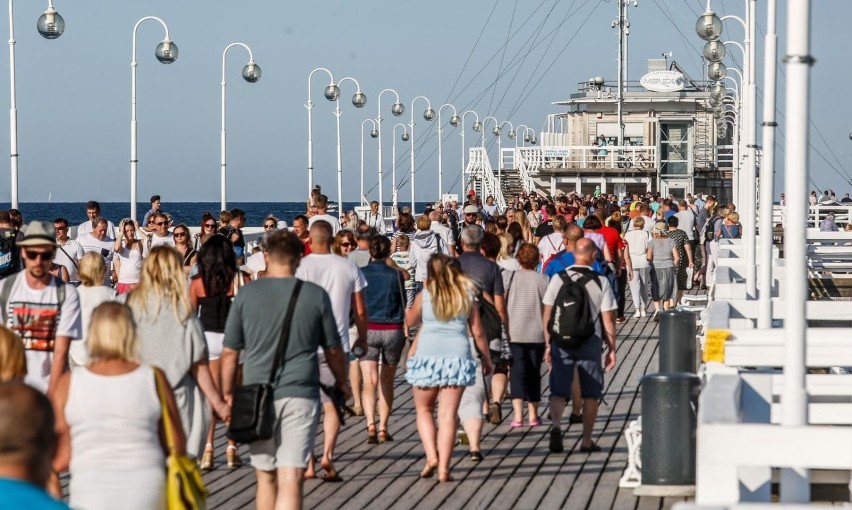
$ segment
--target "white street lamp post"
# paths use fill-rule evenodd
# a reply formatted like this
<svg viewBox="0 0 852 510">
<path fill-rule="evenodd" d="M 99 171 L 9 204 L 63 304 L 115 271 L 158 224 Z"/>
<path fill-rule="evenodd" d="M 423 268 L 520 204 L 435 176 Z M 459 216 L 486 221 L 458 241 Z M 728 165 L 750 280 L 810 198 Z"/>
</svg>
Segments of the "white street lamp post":
<svg viewBox="0 0 852 510">
<path fill-rule="evenodd" d="M 242 74 L 243 79 L 250 83 L 255 83 L 260 80 L 262 72 L 260 67 L 255 62 L 251 49 L 243 43 L 239 42 L 234 42 L 225 47 L 222 56 L 221 104 L 220 159 L 220 187 L 221 193 L 220 202 L 220 210 L 226 210 L 227 168 L 226 135 L 226 88 L 227 84 L 226 77 L 226 54 L 233 46 L 240 46 L 246 49 L 249 54 L 249 62 L 243 67 Z"/>
<path fill-rule="evenodd" d="M 361 124 L 360 170 L 360 199 L 361 205 L 366 205 L 367 201 L 364 190 L 364 126 L 367 122 L 371 123 L 372 127 L 370 134 L 372 138 L 378 138 L 377 122 L 373 119 L 369 118 L 363 120 Z"/>
<path fill-rule="evenodd" d="M 494 121 L 494 127 L 492 130 L 492 132 L 498 129 L 499 121 L 495 117 L 491 116 L 487 116 L 483 119 L 482 123 L 481 138 L 480 142 L 485 156 L 488 157 L 488 152 L 485 145 L 485 137 L 487 122 L 490 119 Z M 499 162 L 497 165 L 499 166 Z M 499 137 L 498 140 L 499 143 Z"/>
<path fill-rule="evenodd" d="M 465 192 L 467 181 L 464 174 L 465 170 L 465 152 L 466 148 L 465 143 L 465 119 L 468 114 L 472 113 L 476 119 L 472 127 L 473 127 L 474 132 L 478 132 L 482 131 L 482 124 L 480 123 L 478 115 L 475 111 L 469 110 L 462 113 L 462 120 L 461 124 L 462 128 L 460 133 L 461 137 L 461 192 L 459 196 L 459 201 L 464 200 Z"/>
<path fill-rule="evenodd" d="M 339 81 L 336 88 L 337 94 L 334 99 L 335 105 L 336 127 L 337 153 L 337 174 L 338 196 L 338 215 L 342 218 L 344 213 L 342 191 L 343 184 L 342 181 L 342 153 L 341 142 L 340 119 L 341 112 L 339 104 L 340 93 L 339 92 L 339 85 L 348 80 L 354 82 L 356 86 L 356 93 L 353 95 L 352 102 L 355 107 L 360 108 L 364 107 L 366 103 L 366 97 L 361 90 L 360 85 L 357 80 L 351 77 L 345 77 Z"/>
<path fill-rule="evenodd" d="M 136 37 L 139 26 L 145 21 L 154 20 L 160 23 L 165 31 L 165 39 L 159 43 L 155 51 L 156 58 L 163 64 L 171 64 L 178 58 L 178 48 L 170 39 L 168 27 L 162 19 L 152 16 L 148 16 L 140 19 L 134 26 L 132 37 L 131 84 L 131 159 L 130 163 L 131 179 L 131 219 L 137 220 L 137 165 L 138 161 L 137 142 L 137 107 L 136 94 L 137 82 Z"/>
<path fill-rule="evenodd" d="M 381 97 L 386 92 L 391 92 L 396 96 L 396 101 L 392 107 L 391 112 L 394 116 L 398 117 L 404 114 L 404 105 L 401 103 L 399 94 L 394 89 L 386 88 L 379 93 L 377 100 L 377 118 L 376 118 L 378 134 L 378 175 L 379 211 L 382 211 L 383 205 L 383 178 L 382 155 L 382 146 L 381 125 L 382 121 L 381 108 Z M 392 200 L 395 208 L 397 207 L 395 194 Z"/>
<path fill-rule="evenodd" d="M 786 308 L 784 318 L 784 327 L 786 331 L 784 377 L 784 389 L 782 395 L 782 426 L 800 427 L 808 425 L 808 396 L 806 390 L 806 303 L 808 299 L 808 270 L 806 232 L 808 197 L 810 68 L 814 62 L 810 47 L 810 0 L 788 1 L 787 19 L 786 92 L 786 125 L 790 126 L 785 145 L 785 176 L 787 215 L 785 238 L 795 240 L 785 245 L 786 274 L 785 278 Z M 781 469 L 781 502 L 807 504 L 810 500 L 809 471 L 800 469 Z"/>
<path fill-rule="evenodd" d="M 406 125 L 402 123 L 398 123 L 393 126 L 392 133 L 392 202 L 395 211 L 398 205 L 398 187 L 396 181 L 396 142 L 397 134 L 396 127 L 402 127 L 401 140 L 404 142 L 409 140 L 409 136 Z M 413 209 L 411 214 L 414 214 Z"/>
<path fill-rule="evenodd" d="M 498 152 L 497 160 L 498 168 L 498 188 L 501 194 L 502 192 L 502 144 L 502 128 L 505 124 L 509 124 L 510 128 L 508 135 L 508 139 L 516 139 L 516 132 L 512 123 L 507 120 L 495 126 L 493 133 L 497 136 Z"/>
<path fill-rule="evenodd" d="M 415 206 L 415 177 L 416 173 L 415 160 L 415 153 L 414 146 L 415 140 L 414 133 L 415 129 L 414 114 L 414 104 L 419 99 L 424 99 L 427 103 L 427 109 L 424 111 L 423 116 L 425 120 L 430 121 L 434 119 L 435 113 L 431 106 L 429 99 L 424 96 L 416 96 L 411 102 L 410 138 L 410 171 L 411 193 L 411 203 L 412 215 L 416 211 Z"/>
<path fill-rule="evenodd" d="M 328 69 L 320 67 L 314 69 L 309 73 L 308 80 L 308 99 L 305 105 L 308 112 L 308 142 L 307 146 L 308 156 L 308 198 L 310 201 L 310 195 L 313 189 L 313 151 L 312 128 L 312 110 L 314 105 L 311 98 L 312 78 L 315 73 L 321 71 L 326 73 L 330 77 L 330 82 L 324 92 L 325 97 L 330 101 L 334 101 L 340 95 L 339 88 L 335 83 L 332 73 Z"/>
<path fill-rule="evenodd" d="M 776 0 L 767 0 L 767 21 L 765 39 L 763 120 L 762 127 L 763 157 L 760 168 L 760 212 L 761 254 L 759 284 L 758 328 L 772 328 L 772 267 L 773 225 L 772 220 L 773 210 L 775 152 L 775 133 L 776 119 L 775 115 L 776 99 L 776 72 L 777 50 L 776 19 Z"/>
<path fill-rule="evenodd" d="M 17 128 L 16 83 L 15 49 L 13 0 L 9 0 L 9 30 L 10 36 L 9 41 L 10 91 L 10 171 L 11 181 L 10 185 L 11 199 L 11 207 L 15 209 L 19 208 L 18 187 L 18 161 Z M 37 19 L 37 29 L 42 36 L 47 39 L 55 39 L 61 36 L 65 28 L 64 18 L 54 10 L 53 0 L 49 0 L 47 10 Z"/>
<path fill-rule="evenodd" d="M 451 126 L 456 127 L 460 124 L 460 119 L 454 106 L 450 104 L 444 104 L 437 110 L 438 116 L 438 200 L 442 200 L 443 187 L 442 182 L 442 178 L 443 174 L 442 169 L 442 122 L 441 113 L 444 108 L 449 106 L 453 111 L 453 115 L 449 121 Z"/>
</svg>

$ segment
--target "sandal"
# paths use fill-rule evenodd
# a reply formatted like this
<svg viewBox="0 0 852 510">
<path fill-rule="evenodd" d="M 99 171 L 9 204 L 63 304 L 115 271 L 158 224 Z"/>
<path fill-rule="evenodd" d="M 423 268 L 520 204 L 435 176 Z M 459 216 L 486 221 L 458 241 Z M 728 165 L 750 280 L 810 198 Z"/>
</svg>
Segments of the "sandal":
<svg viewBox="0 0 852 510">
<path fill-rule="evenodd" d="M 367 438 L 367 444 L 378 444 L 378 437 L 376 432 L 376 428 L 375 424 L 368 425 Z"/>
<path fill-rule="evenodd" d="M 364 410 L 362 406 L 355 406 L 352 410 L 352 415 L 355 416 L 363 416 L 365 415 Z"/>
<path fill-rule="evenodd" d="M 207 443 L 199 466 L 201 470 L 208 471 L 212 470 L 214 466 L 214 459 L 213 461 L 214 453 L 213 444 Z"/>
<path fill-rule="evenodd" d="M 419 476 L 424 479 L 433 477 L 436 471 L 437 471 L 438 463 L 436 462 L 433 464 L 427 461 L 426 465 Z"/>
<path fill-rule="evenodd" d="M 512 421 L 510 424 L 510 428 L 515 429 L 515 428 L 519 428 L 523 426 L 523 422 L 521 421 Z"/>
<path fill-rule="evenodd" d="M 541 425 L 542 423 L 539 417 L 534 419 L 529 421 L 528 424 L 529 427 L 536 427 Z"/>
<path fill-rule="evenodd" d="M 227 464 L 229 469 L 234 469 L 239 467 L 243 465 L 243 462 L 237 451 L 236 445 L 228 445 L 226 449 L 226 456 Z"/>
<path fill-rule="evenodd" d="M 380 430 L 378 433 L 378 442 L 380 443 L 391 442 L 393 441 L 393 437 L 385 430 Z"/>
<path fill-rule="evenodd" d="M 439 473 L 438 478 L 439 482 L 450 482 L 454 481 L 454 479 L 450 474 L 449 472 L 445 472 L 443 473 Z"/>
<path fill-rule="evenodd" d="M 591 442 L 589 446 L 581 446 L 580 449 L 581 452 L 586 453 L 600 452 L 601 451 L 601 447 L 596 444 L 597 443 Z"/>
</svg>

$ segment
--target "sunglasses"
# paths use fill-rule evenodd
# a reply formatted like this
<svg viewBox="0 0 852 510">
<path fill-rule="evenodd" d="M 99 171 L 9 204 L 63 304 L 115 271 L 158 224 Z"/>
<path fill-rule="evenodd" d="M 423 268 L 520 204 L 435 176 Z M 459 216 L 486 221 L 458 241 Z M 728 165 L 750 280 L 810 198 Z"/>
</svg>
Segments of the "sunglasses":
<svg viewBox="0 0 852 510">
<path fill-rule="evenodd" d="M 211 228 L 211 229 L 216 227 L 216 224 L 214 223 L 208 223 L 203 225 L 206 228 Z"/>
<path fill-rule="evenodd" d="M 277 226 L 274 224 L 268 224 L 264 225 L 264 228 L 274 228 Z"/>
<path fill-rule="evenodd" d="M 341 245 L 339 246 L 344 247 L 349 247 L 353 246 L 353 244 L 349 242 L 344 242 L 339 244 Z"/>
<path fill-rule="evenodd" d="M 155 222 L 154 224 L 158 226 L 163 226 L 167 225 L 167 222 Z"/>
<path fill-rule="evenodd" d="M 68 227 L 66 226 L 57 226 L 56 225 L 55 230 L 63 230 L 63 231 L 68 229 Z"/>
<path fill-rule="evenodd" d="M 187 234 L 184 232 L 175 232 L 174 234 L 173 232 L 173 237 L 186 237 Z"/>
<path fill-rule="evenodd" d="M 40 258 L 43 261 L 50 261 L 54 258 L 55 252 L 54 250 L 46 251 L 43 252 L 39 251 L 38 252 L 34 251 L 25 250 L 25 255 L 28 260 L 34 261 Z"/>
</svg>

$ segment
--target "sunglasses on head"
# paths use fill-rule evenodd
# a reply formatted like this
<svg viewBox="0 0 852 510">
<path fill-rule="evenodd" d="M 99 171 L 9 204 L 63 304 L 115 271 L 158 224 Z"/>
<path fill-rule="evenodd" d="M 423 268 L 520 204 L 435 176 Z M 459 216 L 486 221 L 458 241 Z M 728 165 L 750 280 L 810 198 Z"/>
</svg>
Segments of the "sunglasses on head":
<svg viewBox="0 0 852 510">
<path fill-rule="evenodd" d="M 55 250 L 43 251 L 35 251 L 25 250 L 25 255 L 28 260 L 34 261 L 39 258 L 43 261 L 49 261 L 53 259 L 55 254 Z"/>
</svg>

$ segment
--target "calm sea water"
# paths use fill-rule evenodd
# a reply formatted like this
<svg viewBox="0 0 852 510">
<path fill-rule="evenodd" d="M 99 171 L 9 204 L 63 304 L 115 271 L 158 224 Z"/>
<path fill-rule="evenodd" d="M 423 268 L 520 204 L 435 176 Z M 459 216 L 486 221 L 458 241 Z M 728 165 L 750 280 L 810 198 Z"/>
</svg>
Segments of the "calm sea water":
<svg viewBox="0 0 852 510">
<path fill-rule="evenodd" d="M 19 204 L 25 223 L 35 219 L 51 221 L 59 217 L 65 217 L 73 226 L 87 220 L 85 202 L 75 203 L 62 203 L 33 202 Z M 240 208 L 247 212 L 247 226 L 259 227 L 269 213 L 291 224 L 294 216 L 305 213 L 305 202 L 235 202 L 227 204 L 229 208 Z M 220 202 L 163 202 L 161 210 L 172 215 L 175 224 L 184 223 L 196 227 L 200 222 L 202 214 L 209 211 L 218 218 Z M 126 202 L 101 202 L 101 211 L 103 216 L 117 224 L 121 219 L 130 216 L 130 205 Z M 151 205 L 147 202 L 137 204 L 137 218 L 141 221 Z M 359 205 L 359 202 L 344 202 L 344 208 L 348 211 Z M 421 211 L 425 209 L 427 202 L 416 203 L 416 210 Z M 9 203 L 0 203 L 0 210 L 7 210 L 11 207 Z"/>
</svg>

